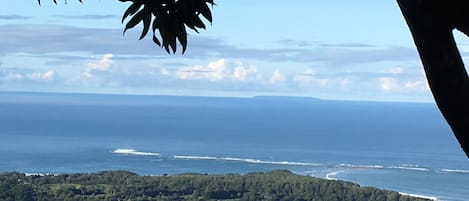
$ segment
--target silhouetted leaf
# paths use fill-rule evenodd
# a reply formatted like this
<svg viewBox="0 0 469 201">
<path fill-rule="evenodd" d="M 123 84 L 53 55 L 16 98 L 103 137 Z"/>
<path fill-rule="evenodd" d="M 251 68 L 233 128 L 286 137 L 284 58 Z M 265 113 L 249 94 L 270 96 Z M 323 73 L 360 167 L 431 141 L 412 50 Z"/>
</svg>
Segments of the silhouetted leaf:
<svg viewBox="0 0 469 201">
<path fill-rule="evenodd" d="M 180 25 L 178 27 L 177 33 L 178 33 L 177 37 L 183 49 L 182 48 L 182 53 L 184 54 L 186 50 L 187 44 L 187 34 L 184 24 Z"/>
<path fill-rule="evenodd" d="M 158 29 L 158 20 L 156 17 L 153 21 L 152 25 L 153 37 L 153 42 L 159 46 L 161 47 L 161 43 L 155 34 L 156 34 L 156 29 Z"/>
<path fill-rule="evenodd" d="M 157 37 L 153 34 L 153 42 L 159 46 L 161 47 L 161 43 Z"/>
<path fill-rule="evenodd" d="M 126 18 L 130 15 L 132 15 L 136 13 L 140 8 L 143 4 L 140 3 L 140 2 L 136 2 L 134 3 L 130 6 L 128 8 L 124 13 L 122 19 L 122 24 Z"/>
<path fill-rule="evenodd" d="M 151 21 L 152 17 L 152 13 L 150 9 L 146 8 L 142 9 L 145 11 L 144 14 L 144 16 L 142 20 L 143 22 L 143 26 L 144 26 L 140 37 L 139 40 L 142 40 L 147 34 L 150 28 Z"/>
<path fill-rule="evenodd" d="M 125 33 L 128 29 L 130 29 L 134 27 L 142 21 L 145 13 L 144 9 L 142 9 L 133 16 L 126 25 L 126 26 L 123 32 Z"/>
<path fill-rule="evenodd" d="M 177 49 L 177 36 L 179 33 L 178 29 L 176 28 L 180 25 L 177 24 L 179 23 L 175 17 L 171 18 L 170 25 L 169 34 L 171 35 L 168 38 L 168 42 L 171 47 L 171 48 L 173 51 L 173 53 L 175 53 Z"/>
<path fill-rule="evenodd" d="M 199 2 L 195 5 L 197 5 L 196 10 L 201 14 L 210 22 L 212 22 L 212 17 L 210 9 L 206 3 L 201 1 L 196 1 Z"/>
</svg>

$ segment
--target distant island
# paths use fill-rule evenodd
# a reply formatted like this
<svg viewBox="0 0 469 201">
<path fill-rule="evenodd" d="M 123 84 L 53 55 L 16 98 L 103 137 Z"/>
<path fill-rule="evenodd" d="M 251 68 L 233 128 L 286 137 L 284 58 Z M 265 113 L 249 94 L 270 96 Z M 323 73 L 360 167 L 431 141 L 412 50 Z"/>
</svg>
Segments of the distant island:
<svg viewBox="0 0 469 201">
<path fill-rule="evenodd" d="M 204 201 L 208 200 L 233 201 L 301 201 L 319 200 L 330 201 L 363 201 L 368 200 L 391 201 L 422 201 L 427 199 L 403 195 L 397 192 L 377 189 L 372 187 L 362 187 L 351 182 L 327 180 L 294 174 L 286 170 L 276 170 L 266 173 L 230 174 L 219 175 L 195 174 L 183 174 L 168 176 L 141 176 L 131 172 L 123 171 L 107 171 L 95 173 L 44 175 L 27 175 L 23 173 L 6 173 L 0 174 L 0 200 L 18 200 L 25 201 L 36 200 L 40 201 L 45 200 L 148 200 L 168 201 L 173 200 Z"/>
</svg>

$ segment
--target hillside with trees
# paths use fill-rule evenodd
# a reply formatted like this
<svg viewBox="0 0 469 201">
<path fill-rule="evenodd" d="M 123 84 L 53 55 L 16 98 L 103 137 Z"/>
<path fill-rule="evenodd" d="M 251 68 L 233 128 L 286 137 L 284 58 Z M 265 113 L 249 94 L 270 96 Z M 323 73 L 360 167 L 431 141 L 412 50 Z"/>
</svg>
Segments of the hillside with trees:
<svg viewBox="0 0 469 201">
<path fill-rule="evenodd" d="M 288 201 L 327 200 L 331 201 L 360 200 L 415 201 L 423 199 L 401 195 L 397 192 L 382 190 L 370 187 L 361 187 L 355 183 L 340 181 L 333 181 L 305 176 L 297 175 L 285 170 L 278 170 L 266 173 L 233 174 L 217 175 L 195 174 L 184 174 L 168 176 L 142 176 L 126 171 L 110 171 L 94 173 L 50 175 L 26 175 L 22 173 L 6 173 L 0 174 L 0 200 L 20 200 L 24 201 L 35 200 L 149 200 L 167 201 L 165 200 L 181 200 L 200 201 L 211 200 L 252 201 L 260 200 Z"/>
</svg>

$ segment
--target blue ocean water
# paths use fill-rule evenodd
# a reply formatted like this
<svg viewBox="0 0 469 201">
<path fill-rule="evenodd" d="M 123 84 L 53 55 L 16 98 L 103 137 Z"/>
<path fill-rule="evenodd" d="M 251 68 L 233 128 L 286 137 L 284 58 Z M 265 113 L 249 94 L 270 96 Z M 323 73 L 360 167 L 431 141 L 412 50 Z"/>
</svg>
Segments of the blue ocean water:
<svg viewBox="0 0 469 201">
<path fill-rule="evenodd" d="M 338 101 L 284 97 L 230 98 L 196 97 L 103 95 L 69 94 L 12 93 L 2 92 L 0 96 L 0 171 L 17 171 L 31 173 L 62 173 L 93 172 L 103 170 L 128 170 L 147 175 L 156 175 L 192 172 L 215 173 L 266 171 L 274 169 L 288 169 L 296 173 L 325 178 L 352 181 L 364 185 L 435 197 L 441 200 L 457 201 L 469 199 L 469 163 L 434 104 L 424 103 L 394 103 Z"/>
</svg>

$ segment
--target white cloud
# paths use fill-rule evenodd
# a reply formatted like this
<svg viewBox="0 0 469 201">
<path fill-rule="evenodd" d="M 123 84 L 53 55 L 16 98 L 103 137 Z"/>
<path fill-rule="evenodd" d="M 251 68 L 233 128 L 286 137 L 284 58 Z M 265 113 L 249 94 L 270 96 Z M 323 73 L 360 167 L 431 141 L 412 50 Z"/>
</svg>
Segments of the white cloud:
<svg viewBox="0 0 469 201">
<path fill-rule="evenodd" d="M 418 80 L 416 81 L 408 81 L 405 85 L 405 87 L 409 89 L 416 90 L 429 91 L 430 89 L 430 88 L 427 81 L 425 80 Z"/>
<path fill-rule="evenodd" d="M 9 72 L 10 73 L 7 73 L 5 77 L 4 78 L 4 79 L 10 81 L 17 80 L 21 80 L 25 77 L 22 74 Z"/>
<path fill-rule="evenodd" d="M 253 75 L 257 73 L 257 68 L 255 67 L 247 67 L 249 68 L 242 66 L 239 66 L 235 67 L 233 74 L 234 79 L 242 81 L 245 81 L 248 76 L 252 74 L 254 74 Z"/>
<path fill-rule="evenodd" d="M 84 72 L 82 74 L 83 77 L 85 77 L 89 78 L 94 76 L 94 74 L 93 73 L 97 71 L 108 71 L 113 63 L 112 57 L 113 59 L 113 54 L 105 54 L 99 61 L 88 63 L 86 67 Z"/>
<path fill-rule="evenodd" d="M 187 80 L 197 80 L 220 81 L 226 81 L 230 80 L 241 81 L 245 81 L 253 78 L 254 80 L 257 76 L 258 71 L 256 67 L 253 66 L 247 67 L 240 63 L 235 64 L 224 59 L 219 59 L 211 62 L 206 66 L 197 65 L 195 66 L 181 68 L 176 71 L 176 77 L 180 79 Z M 162 72 L 160 73 L 167 76 L 167 72 Z"/>
<path fill-rule="evenodd" d="M 308 75 L 312 76 L 317 74 L 317 71 L 314 69 L 309 68 L 307 69 L 303 72 L 304 75 Z"/>
<path fill-rule="evenodd" d="M 225 59 L 220 59 L 220 60 L 208 63 L 208 72 L 209 70 L 208 76 L 209 80 L 221 80 L 225 78 L 227 74 L 226 70 L 227 68 L 227 64 Z"/>
<path fill-rule="evenodd" d="M 25 73 L 5 72 L 4 71 L 5 75 L 3 77 L 4 80 L 9 81 L 19 81 L 24 80 L 43 81 L 50 81 L 54 80 L 55 76 L 55 71 L 51 70 L 49 70 L 47 71 L 42 73 L 40 72 L 35 72 L 27 74 Z"/>
<path fill-rule="evenodd" d="M 324 86 L 328 85 L 330 83 L 330 79 L 324 78 L 320 78 L 316 75 L 318 74 L 316 70 L 314 69 L 308 68 L 302 73 L 294 76 L 293 79 L 296 82 L 305 87 L 309 87 Z"/>
<path fill-rule="evenodd" d="M 168 75 L 171 73 L 166 69 L 165 68 L 161 68 L 160 70 L 160 74 L 163 75 L 167 76 Z"/>
<path fill-rule="evenodd" d="M 32 80 L 37 80 L 50 81 L 54 79 L 55 75 L 55 71 L 51 70 L 50 70 L 48 71 L 47 71 L 43 73 L 33 73 L 28 75 L 27 77 Z"/>
<path fill-rule="evenodd" d="M 272 73 L 272 77 L 271 75 L 269 82 L 273 84 L 276 84 L 281 83 L 286 81 L 286 79 L 285 75 L 284 75 L 277 69 Z"/>
<path fill-rule="evenodd" d="M 355 79 L 354 77 L 344 77 L 339 79 L 339 84 L 342 88 L 346 89 L 350 88 L 353 84 Z"/>
<path fill-rule="evenodd" d="M 303 74 L 299 75 L 297 75 L 292 79 L 295 81 L 304 86 L 326 86 L 330 81 L 329 79 L 323 78 L 319 78 L 312 76 L 307 76 Z"/>
<path fill-rule="evenodd" d="M 381 89 L 385 91 L 389 91 L 397 89 L 399 86 L 398 82 L 396 78 L 388 77 L 381 77 L 383 78 L 379 78 Z"/>
<path fill-rule="evenodd" d="M 206 79 L 212 81 L 216 81 L 224 79 L 227 75 L 227 71 L 226 60 L 224 59 L 219 59 L 219 60 L 212 62 L 209 63 L 207 67 L 202 66 L 200 65 L 189 67 L 182 68 L 177 71 L 176 73 L 178 78 L 180 79 L 187 80 Z"/>
</svg>

